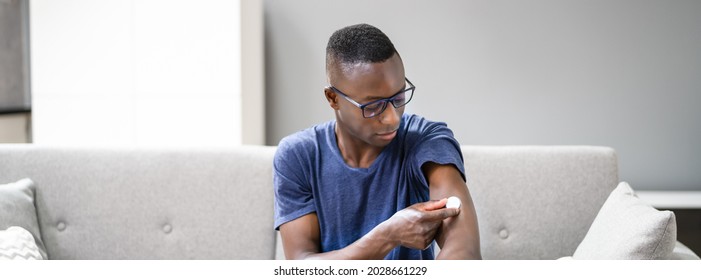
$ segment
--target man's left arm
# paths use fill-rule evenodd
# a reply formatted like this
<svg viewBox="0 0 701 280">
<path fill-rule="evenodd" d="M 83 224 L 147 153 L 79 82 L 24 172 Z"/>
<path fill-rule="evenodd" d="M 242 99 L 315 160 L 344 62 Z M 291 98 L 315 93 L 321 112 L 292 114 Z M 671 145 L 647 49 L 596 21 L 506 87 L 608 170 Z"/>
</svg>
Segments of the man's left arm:
<svg viewBox="0 0 701 280">
<path fill-rule="evenodd" d="M 460 213 L 458 216 L 449 218 L 444 220 L 436 236 L 436 240 L 441 249 L 436 259 L 481 259 L 479 235 L 477 218 L 474 206 L 466 184 L 457 168 L 451 164 L 447 164 L 443 165 L 432 162 L 426 162 L 421 168 L 425 177 L 428 181 L 431 200 L 438 200 L 452 196 L 455 196 L 461 199 Z"/>
</svg>

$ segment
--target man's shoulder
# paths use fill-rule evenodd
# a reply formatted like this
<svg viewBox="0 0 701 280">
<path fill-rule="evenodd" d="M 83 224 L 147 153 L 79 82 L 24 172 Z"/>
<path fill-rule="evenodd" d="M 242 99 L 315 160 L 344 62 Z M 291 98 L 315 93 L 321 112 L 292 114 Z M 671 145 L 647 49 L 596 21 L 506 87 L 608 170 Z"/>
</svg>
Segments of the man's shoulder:
<svg viewBox="0 0 701 280">
<path fill-rule="evenodd" d="M 324 138 L 329 129 L 333 129 L 333 121 L 328 122 L 319 124 L 313 126 L 296 132 L 281 139 L 278 145 L 278 154 L 293 152 L 302 152 L 306 153 L 319 147 L 319 141 Z"/>
<path fill-rule="evenodd" d="M 413 135 L 417 137 L 424 137 L 431 134 L 449 132 L 452 137 L 452 132 L 447 127 L 447 123 L 438 121 L 433 121 L 421 116 L 414 114 L 405 114 L 402 116 L 405 127 L 405 130 L 408 136 Z"/>
</svg>

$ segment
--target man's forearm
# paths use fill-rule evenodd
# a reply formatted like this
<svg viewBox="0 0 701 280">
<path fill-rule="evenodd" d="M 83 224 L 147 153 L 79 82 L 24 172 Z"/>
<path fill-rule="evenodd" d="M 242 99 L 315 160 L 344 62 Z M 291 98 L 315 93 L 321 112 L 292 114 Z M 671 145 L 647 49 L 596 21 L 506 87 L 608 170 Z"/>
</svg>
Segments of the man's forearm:
<svg viewBox="0 0 701 280">
<path fill-rule="evenodd" d="M 382 259 L 393 249 L 399 245 L 415 249 L 424 249 L 432 243 L 440 226 L 445 219 L 458 216 L 461 210 L 445 208 L 447 199 L 417 203 L 399 211 L 387 220 L 378 225 L 358 240 L 344 248 L 338 250 L 320 253 L 320 237 L 318 223 L 315 213 L 305 216 L 281 226 L 281 232 L 286 254 L 289 259 Z"/>
<path fill-rule="evenodd" d="M 340 259 L 357 260 L 378 259 L 382 259 L 393 249 L 399 245 L 398 241 L 391 240 L 389 237 L 389 229 L 383 222 L 358 240 L 344 248 L 337 250 L 321 253 L 312 253 L 303 257 L 303 259 Z"/>
</svg>

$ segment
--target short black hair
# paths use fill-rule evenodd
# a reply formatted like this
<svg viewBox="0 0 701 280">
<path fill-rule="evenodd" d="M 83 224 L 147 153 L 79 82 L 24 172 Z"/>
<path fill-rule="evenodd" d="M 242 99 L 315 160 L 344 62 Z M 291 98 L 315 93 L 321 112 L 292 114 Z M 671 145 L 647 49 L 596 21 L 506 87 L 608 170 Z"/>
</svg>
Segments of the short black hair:
<svg viewBox="0 0 701 280">
<path fill-rule="evenodd" d="M 390 58 L 397 52 L 393 44 L 386 34 L 379 29 L 371 25 L 362 23 L 345 27 L 334 32 L 329 39 L 326 50 L 326 63 L 327 71 L 333 63 L 351 64 L 360 63 L 374 63 L 383 62 Z"/>
</svg>

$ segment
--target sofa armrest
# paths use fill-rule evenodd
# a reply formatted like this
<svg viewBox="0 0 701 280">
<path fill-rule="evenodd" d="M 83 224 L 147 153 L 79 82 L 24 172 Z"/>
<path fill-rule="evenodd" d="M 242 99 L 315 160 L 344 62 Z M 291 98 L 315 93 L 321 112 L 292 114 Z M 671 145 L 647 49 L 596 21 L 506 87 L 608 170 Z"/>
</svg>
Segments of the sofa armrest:
<svg viewBox="0 0 701 280">
<path fill-rule="evenodd" d="M 697 255 L 690 249 L 683 244 L 681 242 L 677 241 L 672 253 L 670 256 L 671 261 L 672 260 L 700 260 L 699 256 Z"/>
</svg>

